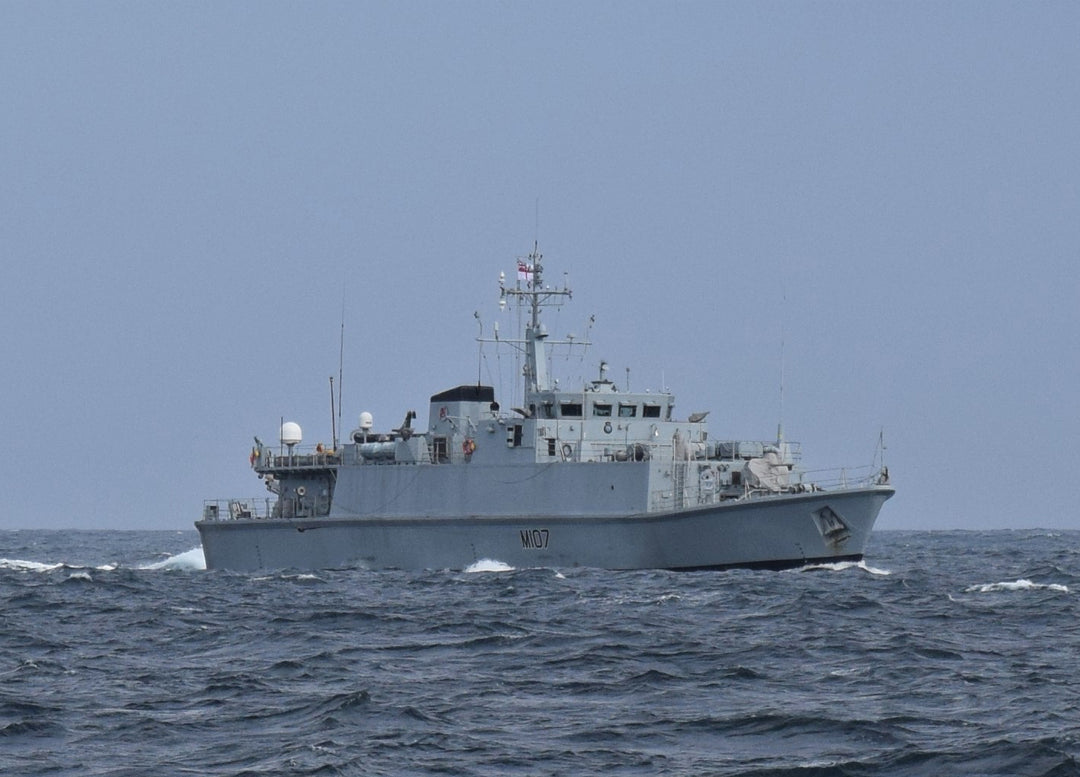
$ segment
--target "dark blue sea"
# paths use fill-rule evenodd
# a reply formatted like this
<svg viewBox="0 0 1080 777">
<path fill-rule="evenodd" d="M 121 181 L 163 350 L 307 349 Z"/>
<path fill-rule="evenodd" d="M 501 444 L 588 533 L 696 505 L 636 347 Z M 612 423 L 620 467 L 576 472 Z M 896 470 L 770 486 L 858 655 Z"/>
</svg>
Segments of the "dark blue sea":
<svg viewBox="0 0 1080 777">
<path fill-rule="evenodd" d="M 1080 532 L 878 532 L 864 562 L 781 572 L 741 571 L 681 573 L 504 568 L 492 563 L 467 572 L 368 572 L 241 574 L 205 571 L 195 532 L 0 532 L 0 775 L 739 775 L 801 777 L 832 775 L 1080 775 Z"/>
</svg>

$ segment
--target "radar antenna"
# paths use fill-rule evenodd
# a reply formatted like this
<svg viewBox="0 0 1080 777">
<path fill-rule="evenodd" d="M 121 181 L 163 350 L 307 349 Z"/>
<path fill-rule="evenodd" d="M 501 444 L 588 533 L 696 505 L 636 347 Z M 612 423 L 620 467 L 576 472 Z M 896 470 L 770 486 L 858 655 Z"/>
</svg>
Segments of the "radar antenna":
<svg viewBox="0 0 1080 777">
<path fill-rule="evenodd" d="M 529 256 L 517 258 L 517 279 L 513 286 L 508 284 L 504 274 L 500 272 L 500 309 L 505 308 L 507 301 L 513 301 L 528 314 L 523 338 L 514 340 L 499 337 L 497 341 L 513 345 L 525 354 L 525 364 L 523 368 L 525 395 L 551 390 L 553 386 L 548 374 L 547 347 L 559 345 L 573 346 L 577 345 L 588 346 L 590 342 L 576 339 L 551 341 L 541 319 L 542 308 L 560 306 L 568 299 L 572 298 L 572 292 L 568 285 L 558 288 L 545 287 L 543 281 L 543 256 L 538 249 L 538 240 Z M 495 342 L 480 336 L 480 342 Z"/>
</svg>

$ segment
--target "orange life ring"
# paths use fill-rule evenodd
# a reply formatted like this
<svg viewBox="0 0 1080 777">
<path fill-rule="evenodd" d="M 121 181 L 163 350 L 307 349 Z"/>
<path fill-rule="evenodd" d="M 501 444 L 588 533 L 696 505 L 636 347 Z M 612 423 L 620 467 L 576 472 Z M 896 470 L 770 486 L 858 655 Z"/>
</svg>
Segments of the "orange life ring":
<svg viewBox="0 0 1080 777">
<path fill-rule="evenodd" d="M 462 447 L 463 453 L 467 456 L 471 456 L 475 452 L 476 448 L 476 444 L 472 438 L 467 438 L 462 442 Z"/>
</svg>

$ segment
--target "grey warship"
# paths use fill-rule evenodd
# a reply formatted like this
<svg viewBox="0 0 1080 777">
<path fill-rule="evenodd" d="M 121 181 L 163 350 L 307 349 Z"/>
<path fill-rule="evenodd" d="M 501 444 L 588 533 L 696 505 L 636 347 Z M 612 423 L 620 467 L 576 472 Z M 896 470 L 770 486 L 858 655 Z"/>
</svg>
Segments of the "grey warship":
<svg viewBox="0 0 1080 777">
<path fill-rule="evenodd" d="M 519 262 L 516 283 L 500 275 L 500 306 L 518 305 L 524 326 L 515 339 L 497 340 L 521 351 L 524 382 L 521 407 L 503 410 L 491 385 L 463 384 L 430 396 L 426 431 L 413 426 L 417 413 L 408 410 L 400 427 L 379 433 L 367 412 L 344 442 L 304 448 L 299 425 L 283 422 L 278 446 L 255 442 L 250 464 L 269 494 L 261 498 L 206 500 L 198 528 L 208 569 L 251 571 L 269 569 L 466 569 L 485 560 L 516 567 L 697 570 L 739 567 L 778 569 L 861 559 L 881 507 L 894 493 L 883 461 L 857 471 L 807 472 L 801 466 L 801 446 L 778 435 L 767 441 L 710 439 L 705 412 L 675 418 L 673 393 L 620 391 L 601 362 L 595 378 L 567 391 L 550 378 L 550 350 L 582 341 L 550 339 L 542 319 L 543 309 L 569 301 L 571 290 L 543 285 L 543 256 L 537 249 Z"/>
</svg>

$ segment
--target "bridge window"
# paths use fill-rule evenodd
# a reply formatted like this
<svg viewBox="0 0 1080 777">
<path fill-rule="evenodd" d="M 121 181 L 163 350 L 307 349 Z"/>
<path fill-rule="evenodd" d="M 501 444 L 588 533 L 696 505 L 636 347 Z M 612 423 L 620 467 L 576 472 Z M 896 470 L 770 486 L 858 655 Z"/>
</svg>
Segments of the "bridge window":
<svg viewBox="0 0 1080 777">
<path fill-rule="evenodd" d="M 653 405 L 647 404 L 643 406 L 643 417 L 648 418 L 660 418 L 660 405 Z"/>
<path fill-rule="evenodd" d="M 619 417 L 628 418 L 635 417 L 637 412 L 637 405 L 621 404 L 619 406 Z"/>
<path fill-rule="evenodd" d="M 605 404 L 597 403 L 593 405 L 593 415 L 599 417 L 610 417 L 612 413 L 612 405 L 604 403 Z"/>
<path fill-rule="evenodd" d="M 560 416 L 564 418 L 582 418 L 582 403 L 573 403 L 565 402 L 560 404 Z"/>
</svg>

